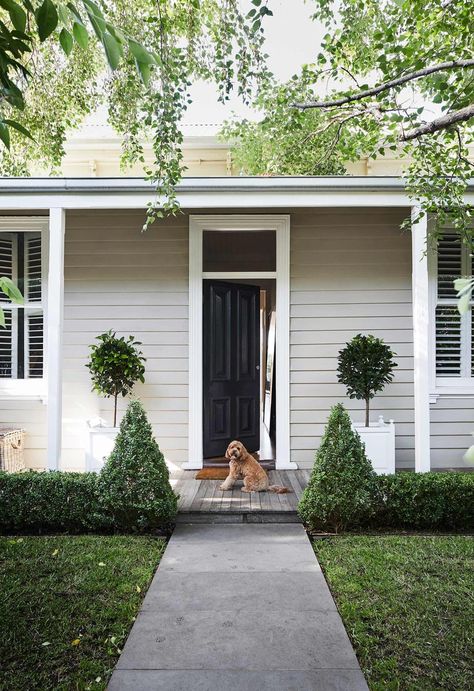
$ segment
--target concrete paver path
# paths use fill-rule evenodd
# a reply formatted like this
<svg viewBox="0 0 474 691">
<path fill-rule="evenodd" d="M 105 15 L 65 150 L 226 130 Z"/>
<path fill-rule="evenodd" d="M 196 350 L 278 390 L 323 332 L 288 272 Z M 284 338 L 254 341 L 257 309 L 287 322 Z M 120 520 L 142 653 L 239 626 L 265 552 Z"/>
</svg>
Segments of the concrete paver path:
<svg viewBox="0 0 474 691">
<path fill-rule="evenodd" d="M 181 524 L 175 529 L 109 684 L 109 691 L 349 691 L 360 691 L 368 689 L 357 660 L 305 531 L 300 524 Z"/>
</svg>

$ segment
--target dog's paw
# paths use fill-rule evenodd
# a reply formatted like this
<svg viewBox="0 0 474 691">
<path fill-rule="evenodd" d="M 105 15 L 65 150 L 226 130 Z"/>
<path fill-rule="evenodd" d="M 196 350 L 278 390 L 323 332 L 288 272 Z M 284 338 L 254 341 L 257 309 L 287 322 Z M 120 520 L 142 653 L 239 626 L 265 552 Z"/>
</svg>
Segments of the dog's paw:
<svg viewBox="0 0 474 691">
<path fill-rule="evenodd" d="M 226 491 L 228 488 L 225 484 L 221 484 L 219 487 L 220 490 L 222 491 Z"/>
</svg>

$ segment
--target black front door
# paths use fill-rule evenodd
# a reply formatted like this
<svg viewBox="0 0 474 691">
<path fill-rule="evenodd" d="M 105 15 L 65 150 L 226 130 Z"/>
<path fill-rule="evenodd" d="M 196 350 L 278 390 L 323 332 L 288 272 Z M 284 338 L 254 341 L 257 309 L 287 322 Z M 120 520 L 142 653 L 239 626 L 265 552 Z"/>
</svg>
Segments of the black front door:
<svg viewBox="0 0 474 691">
<path fill-rule="evenodd" d="M 203 449 L 205 458 L 223 456 L 230 440 L 240 439 L 250 452 L 258 451 L 260 444 L 260 338 L 259 327 L 260 287 L 216 281 L 203 281 L 203 288 Z"/>
</svg>

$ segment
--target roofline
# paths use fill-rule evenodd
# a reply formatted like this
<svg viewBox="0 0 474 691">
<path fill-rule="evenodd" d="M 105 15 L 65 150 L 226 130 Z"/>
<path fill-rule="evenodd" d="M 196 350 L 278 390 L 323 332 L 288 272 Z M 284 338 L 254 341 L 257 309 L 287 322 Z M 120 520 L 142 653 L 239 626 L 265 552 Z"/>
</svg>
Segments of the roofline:
<svg viewBox="0 0 474 691">
<path fill-rule="evenodd" d="M 400 177 L 338 176 L 316 177 L 195 177 L 183 178 L 176 189 L 178 203 L 184 209 L 266 209 L 364 207 L 410 207 L 415 203 L 406 192 L 404 180 Z M 53 208 L 76 209 L 143 209 L 149 204 L 159 203 L 155 185 L 141 177 L 114 177 L 106 178 L 0 178 L 0 211 L 9 212 L 33 210 L 39 211 Z M 474 187 L 472 184 L 465 199 L 474 204 Z"/>
<path fill-rule="evenodd" d="M 297 192 L 352 191 L 396 192 L 403 191 L 405 186 L 403 179 L 397 176 L 310 176 L 248 177 L 232 177 L 184 177 L 177 187 L 177 192 L 223 192 L 236 191 L 240 192 L 267 191 Z M 154 190 L 154 184 L 141 177 L 70 177 L 64 178 L 44 177 L 15 178 L 0 178 L 0 193 L 32 193 L 36 194 L 69 193 L 149 193 Z"/>
</svg>

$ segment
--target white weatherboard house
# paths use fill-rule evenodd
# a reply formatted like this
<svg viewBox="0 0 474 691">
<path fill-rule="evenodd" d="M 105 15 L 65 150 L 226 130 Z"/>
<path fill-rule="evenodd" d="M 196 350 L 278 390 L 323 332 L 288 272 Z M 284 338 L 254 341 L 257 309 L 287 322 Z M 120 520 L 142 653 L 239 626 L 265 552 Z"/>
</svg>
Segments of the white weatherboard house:
<svg viewBox="0 0 474 691">
<path fill-rule="evenodd" d="M 112 402 L 93 395 L 86 363 L 88 348 L 98 334 L 110 329 L 140 339 L 146 359 L 146 383 L 134 388 L 147 410 L 157 438 L 169 463 L 193 470 L 222 452 L 222 444 L 238 431 L 250 446 L 268 444 L 261 458 L 274 459 L 277 468 L 311 467 L 332 404 L 344 401 L 354 421 L 363 421 L 363 403 L 347 399 L 336 373 L 338 351 L 358 332 L 382 337 L 395 351 L 398 364 L 393 383 L 373 400 L 371 417 L 375 424 L 381 415 L 396 422 L 396 469 L 460 468 L 474 428 L 474 349 L 472 311 L 461 318 L 456 310 L 451 277 L 472 273 L 469 254 L 448 236 L 436 254 L 425 255 L 426 219 L 416 224 L 412 234 L 400 231 L 400 222 L 414 211 L 398 177 L 185 178 L 177 189 L 182 213 L 141 232 L 147 203 L 155 198 L 153 188 L 140 178 L 3 179 L 0 185 L 0 275 L 11 275 L 24 287 L 26 306 L 6 306 L 7 328 L 0 331 L 0 422 L 26 429 L 26 462 L 29 467 L 84 471 L 89 432 L 87 421 L 99 415 L 111 422 Z M 264 406 L 265 390 L 272 388 L 272 407 Z"/>
</svg>

